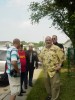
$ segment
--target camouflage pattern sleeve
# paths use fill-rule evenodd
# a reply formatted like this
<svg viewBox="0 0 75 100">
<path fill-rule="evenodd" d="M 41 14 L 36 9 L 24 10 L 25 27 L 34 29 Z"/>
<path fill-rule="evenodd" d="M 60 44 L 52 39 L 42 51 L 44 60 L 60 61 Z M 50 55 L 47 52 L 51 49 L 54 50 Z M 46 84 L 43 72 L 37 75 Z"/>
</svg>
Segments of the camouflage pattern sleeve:
<svg viewBox="0 0 75 100">
<path fill-rule="evenodd" d="M 39 61 L 41 61 L 42 63 L 43 57 L 43 52 L 41 51 L 42 52 L 38 55 Z"/>
<path fill-rule="evenodd" d="M 43 48 L 40 53 L 38 57 L 40 59 L 38 60 L 42 62 L 43 60 L 44 52 L 44 48 Z"/>
</svg>

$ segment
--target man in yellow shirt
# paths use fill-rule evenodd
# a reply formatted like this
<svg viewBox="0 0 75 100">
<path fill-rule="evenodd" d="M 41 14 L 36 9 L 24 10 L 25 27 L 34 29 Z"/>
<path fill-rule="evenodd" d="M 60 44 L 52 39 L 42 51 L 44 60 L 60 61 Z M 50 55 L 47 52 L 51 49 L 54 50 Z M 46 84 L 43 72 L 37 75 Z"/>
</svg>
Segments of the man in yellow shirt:
<svg viewBox="0 0 75 100">
<path fill-rule="evenodd" d="M 46 44 L 44 48 L 42 50 L 39 56 L 39 60 L 43 63 L 42 64 L 44 71 L 45 85 L 47 92 L 49 96 L 48 95 L 47 100 L 57 100 L 58 96 L 59 96 L 60 88 L 60 81 L 59 70 L 61 69 L 61 65 L 64 59 L 64 55 L 61 49 L 57 46 L 52 43 L 52 40 L 50 36 L 47 36 L 45 39 L 45 44 Z"/>
</svg>

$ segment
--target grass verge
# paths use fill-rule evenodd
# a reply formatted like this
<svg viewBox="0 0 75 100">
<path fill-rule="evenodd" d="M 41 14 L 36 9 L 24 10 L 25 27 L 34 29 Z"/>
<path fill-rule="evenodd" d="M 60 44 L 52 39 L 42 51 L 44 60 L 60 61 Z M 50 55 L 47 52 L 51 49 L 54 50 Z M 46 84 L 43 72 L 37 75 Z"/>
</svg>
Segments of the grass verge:
<svg viewBox="0 0 75 100">
<path fill-rule="evenodd" d="M 67 76 L 67 72 L 63 72 L 62 74 L 61 72 L 61 90 L 59 100 L 75 100 L 75 77 L 69 77 Z M 44 85 L 43 78 L 43 73 L 42 71 L 39 77 L 34 86 L 28 95 L 27 100 L 45 100 L 45 99 L 47 95 Z"/>
<path fill-rule="evenodd" d="M 44 100 L 44 98 L 45 98 L 47 94 L 44 86 L 43 77 L 43 72 L 41 72 L 38 79 L 37 80 L 34 85 L 34 86 L 30 92 L 27 97 L 27 100 Z"/>
</svg>

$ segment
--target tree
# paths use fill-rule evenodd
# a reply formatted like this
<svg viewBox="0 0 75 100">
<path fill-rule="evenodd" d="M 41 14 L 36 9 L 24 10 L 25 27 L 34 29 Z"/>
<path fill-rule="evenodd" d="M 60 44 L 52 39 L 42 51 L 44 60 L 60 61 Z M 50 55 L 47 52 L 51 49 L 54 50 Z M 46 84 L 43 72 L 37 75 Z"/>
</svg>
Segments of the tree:
<svg viewBox="0 0 75 100">
<path fill-rule="evenodd" d="M 29 8 L 32 12 L 31 13 L 31 19 L 34 24 L 35 22 L 39 23 L 39 20 L 44 17 L 46 16 L 50 17 L 48 18 L 53 20 L 52 26 L 53 25 L 59 29 L 62 29 L 67 36 L 70 37 L 70 38 L 72 41 L 74 48 L 75 46 L 75 33 L 74 35 L 75 31 L 75 1 L 73 0 L 45 0 L 40 3 L 38 2 L 33 2 L 31 3 Z"/>
<path fill-rule="evenodd" d="M 21 44 L 26 45 L 28 45 L 28 43 L 24 41 L 21 41 Z"/>
<path fill-rule="evenodd" d="M 44 41 L 40 41 L 38 44 L 39 47 L 44 46 Z"/>
</svg>

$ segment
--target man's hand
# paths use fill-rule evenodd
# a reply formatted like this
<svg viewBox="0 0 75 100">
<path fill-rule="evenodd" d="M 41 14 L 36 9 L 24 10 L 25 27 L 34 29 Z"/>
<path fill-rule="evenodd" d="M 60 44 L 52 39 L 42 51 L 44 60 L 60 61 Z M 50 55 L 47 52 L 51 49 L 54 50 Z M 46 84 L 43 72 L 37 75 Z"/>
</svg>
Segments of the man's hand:
<svg viewBox="0 0 75 100">
<path fill-rule="evenodd" d="M 20 69 L 19 71 L 17 63 L 16 61 L 11 61 L 11 63 L 16 71 L 18 72 L 16 73 L 20 73 Z"/>
<path fill-rule="evenodd" d="M 42 66 L 42 62 L 39 61 L 38 64 L 40 66 Z"/>
<path fill-rule="evenodd" d="M 61 64 L 56 64 L 56 66 L 55 70 L 58 71 L 61 69 Z"/>
<path fill-rule="evenodd" d="M 58 67 L 55 68 L 56 71 L 58 71 L 62 68 L 58 66 Z"/>
<path fill-rule="evenodd" d="M 20 70 L 18 68 L 17 73 L 20 73 Z"/>
<path fill-rule="evenodd" d="M 38 67 L 34 67 L 37 69 L 38 69 Z"/>
</svg>

